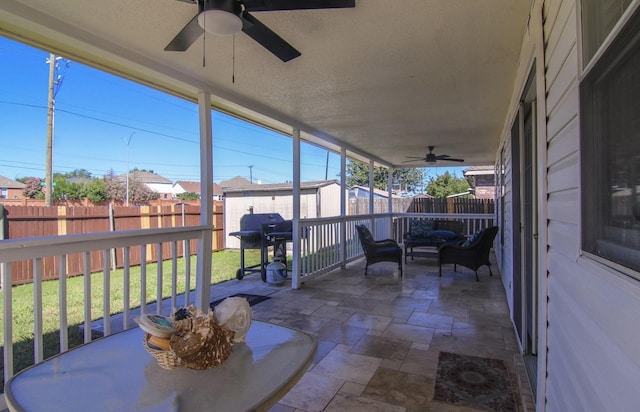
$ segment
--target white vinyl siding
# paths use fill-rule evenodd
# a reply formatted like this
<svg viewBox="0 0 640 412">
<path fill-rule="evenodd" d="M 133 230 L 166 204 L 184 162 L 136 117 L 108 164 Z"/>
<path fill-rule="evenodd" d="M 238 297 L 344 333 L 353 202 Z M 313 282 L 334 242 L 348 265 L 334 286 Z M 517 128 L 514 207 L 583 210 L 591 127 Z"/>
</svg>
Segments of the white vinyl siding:
<svg viewBox="0 0 640 412">
<path fill-rule="evenodd" d="M 504 220 L 505 224 L 504 233 L 504 245 L 499 245 L 500 252 L 497 256 L 499 267 L 509 306 L 512 314 L 514 310 L 513 305 L 513 276 L 514 272 L 513 265 L 514 242 L 513 238 L 516 231 L 513 227 L 513 205 L 512 172 L 511 142 L 510 137 L 505 143 L 504 147 L 505 153 L 505 183 Z"/>
<path fill-rule="evenodd" d="M 577 0 L 550 0 L 544 2 L 545 67 L 547 94 L 547 114 L 548 259 L 547 356 L 546 405 L 537 405 L 538 410 L 559 411 L 624 411 L 637 410 L 640 403 L 640 337 L 640 283 L 619 276 L 616 272 L 580 256 L 581 222 L 580 185 L 579 72 Z"/>
</svg>

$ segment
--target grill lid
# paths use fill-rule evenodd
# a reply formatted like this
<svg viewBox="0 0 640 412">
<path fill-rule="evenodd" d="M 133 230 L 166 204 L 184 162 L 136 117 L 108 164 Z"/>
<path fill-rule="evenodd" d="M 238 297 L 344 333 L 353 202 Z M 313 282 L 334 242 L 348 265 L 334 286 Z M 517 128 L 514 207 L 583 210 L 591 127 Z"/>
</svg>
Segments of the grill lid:
<svg viewBox="0 0 640 412">
<path fill-rule="evenodd" d="M 281 215 L 277 213 L 266 213 L 262 214 L 247 214 L 243 215 L 240 221 L 240 230 L 245 231 L 249 230 L 262 232 L 264 227 L 275 227 L 275 225 L 284 221 Z"/>
</svg>

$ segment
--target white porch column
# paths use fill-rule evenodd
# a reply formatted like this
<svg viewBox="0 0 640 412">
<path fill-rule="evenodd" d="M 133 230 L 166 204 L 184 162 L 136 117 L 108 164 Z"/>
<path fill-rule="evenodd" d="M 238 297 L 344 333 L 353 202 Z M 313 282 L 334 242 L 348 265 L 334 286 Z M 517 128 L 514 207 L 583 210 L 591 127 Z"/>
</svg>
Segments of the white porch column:
<svg viewBox="0 0 640 412">
<path fill-rule="evenodd" d="M 198 243 L 197 257 L 195 305 L 206 313 L 209 308 L 210 298 L 212 263 L 212 240 L 213 218 L 213 162 L 211 108 L 211 98 L 208 92 L 198 92 L 200 134 L 200 167 L 201 201 L 200 224 L 211 229 L 204 232 L 201 239 Z"/>
<path fill-rule="evenodd" d="M 292 269 L 292 289 L 300 289 L 300 267 L 301 261 L 300 257 L 301 253 L 300 228 L 299 222 L 300 218 L 300 133 L 300 129 L 293 129 L 293 183 L 292 187 L 293 191 L 292 241 L 293 254 Z"/>
<path fill-rule="evenodd" d="M 374 192 L 375 188 L 374 181 L 374 161 L 370 160 L 369 165 L 369 209 L 368 213 L 373 215 L 374 211 Z"/>
<path fill-rule="evenodd" d="M 389 224 L 389 228 L 390 238 L 394 238 L 393 223 L 393 200 L 392 196 L 393 192 L 393 176 L 394 168 L 389 167 L 388 170 L 387 188 L 388 190 L 388 202 Z"/>
<path fill-rule="evenodd" d="M 374 188 L 375 190 L 374 181 L 374 161 L 370 159 L 369 164 L 369 209 L 368 211 L 369 215 L 373 215 L 374 211 Z M 371 231 L 375 237 L 376 236 L 375 225 L 375 221 L 373 217 L 371 217 Z"/>
<path fill-rule="evenodd" d="M 343 219 L 340 228 L 340 241 L 341 247 L 340 251 L 341 255 L 341 267 L 346 269 L 347 253 L 346 230 L 347 226 L 346 218 L 347 214 L 347 202 L 348 198 L 347 194 L 346 175 L 346 149 L 341 149 L 340 170 L 340 192 L 341 190 L 340 199 L 340 215 Z"/>
</svg>

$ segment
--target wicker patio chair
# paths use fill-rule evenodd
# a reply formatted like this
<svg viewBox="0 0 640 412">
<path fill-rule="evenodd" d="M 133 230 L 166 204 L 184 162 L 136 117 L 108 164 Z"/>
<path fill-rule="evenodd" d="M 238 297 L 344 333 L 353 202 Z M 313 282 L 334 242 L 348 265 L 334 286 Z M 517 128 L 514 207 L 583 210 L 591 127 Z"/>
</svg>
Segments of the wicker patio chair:
<svg viewBox="0 0 640 412">
<path fill-rule="evenodd" d="M 401 276 L 403 275 L 402 260 L 402 249 L 397 242 L 391 239 L 376 241 L 367 227 L 363 225 L 356 225 L 357 233 L 366 257 L 365 276 L 368 274 L 368 266 L 380 262 L 397 262 L 399 271 Z"/>
<path fill-rule="evenodd" d="M 438 257 L 439 273 L 442 277 L 442 264 L 454 264 L 454 272 L 458 264 L 475 271 L 477 281 L 480 281 L 477 272 L 478 268 L 485 265 L 489 267 L 490 275 L 492 277 L 491 265 L 489 258 L 489 253 L 498 230 L 498 226 L 494 226 L 482 230 L 465 242 L 457 245 L 449 244 L 445 244 L 440 247 L 438 251 Z"/>
</svg>

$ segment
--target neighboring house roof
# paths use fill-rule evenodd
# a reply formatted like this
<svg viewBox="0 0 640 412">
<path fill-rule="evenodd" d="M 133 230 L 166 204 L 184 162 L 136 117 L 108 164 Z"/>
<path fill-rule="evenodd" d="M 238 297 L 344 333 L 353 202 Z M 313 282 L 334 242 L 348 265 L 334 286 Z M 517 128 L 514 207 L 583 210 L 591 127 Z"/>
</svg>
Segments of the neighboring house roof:
<svg viewBox="0 0 640 412">
<path fill-rule="evenodd" d="M 419 194 L 413 197 L 416 198 L 432 198 L 434 197 L 430 195 L 425 193 L 420 193 L 422 194 Z"/>
<path fill-rule="evenodd" d="M 222 186 L 223 193 L 252 192 L 262 192 L 285 191 L 290 191 L 293 189 L 293 185 L 290 181 L 285 183 L 265 184 L 256 184 L 240 187 L 228 187 Z M 338 180 L 325 180 L 321 181 L 300 182 L 300 188 L 304 190 L 313 189 L 317 189 L 334 184 L 338 184 Z"/>
<path fill-rule="evenodd" d="M 177 181 L 174 186 L 182 188 L 184 192 L 188 192 L 200 194 L 201 190 L 200 182 L 188 181 Z M 217 183 L 213 183 L 213 195 L 222 195 L 222 188 Z"/>
<path fill-rule="evenodd" d="M 144 183 L 151 191 L 163 194 L 166 193 L 177 194 L 176 189 L 172 184 L 162 183 Z"/>
<path fill-rule="evenodd" d="M 129 173 L 129 178 L 136 181 L 147 184 L 169 184 L 173 185 L 172 181 L 159 175 L 150 172 L 142 171 L 134 171 Z M 127 174 L 121 174 L 114 177 L 115 180 L 126 182 L 127 178 Z"/>
<path fill-rule="evenodd" d="M 350 189 L 355 193 L 357 198 L 357 192 L 366 192 L 368 196 L 369 191 L 369 187 L 359 186 L 354 186 Z M 389 193 L 387 191 L 374 188 L 374 196 L 385 198 L 388 198 Z M 399 198 L 401 197 L 394 194 L 392 194 L 392 198 Z"/>
<path fill-rule="evenodd" d="M 23 189 L 25 188 L 25 184 L 3 176 L 0 176 L 0 188 L 15 189 Z"/>
<path fill-rule="evenodd" d="M 467 191 L 459 193 L 453 194 L 446 196 L 446 198 L 454 198 L 469 195 L 472 193 L 468 190 Z"/>
<path fill-rule="evenodd" d="M 65 180 L 69 183 L 84 184 L 88 184 L 92 182 L 92 180 L 91 178 L 83 177 L 70 177 L 72 178 L 68 178 Z"/>
<path fill-rule="evenodd" d="M 229 180 L 223 181 L 221 181 L 219 185 L 220 185 L 224 192 L 226 188 L 234 188 L 250 186 L 253 184 L 248 180 L 242 177 L 238 176 L 235 177 Z"/>
<path fill-rule="evenodd" d="M 463 176 L 480 175 L 492 175 L 496 172 L 494 166 L 473 166 L 463 170 Z"/>
<path fill-rule="evenodd" d="M 195 193 L 199 194 L 200 192 L 200 182 L 186 181 L 178 181 L 173 185 L 181 188 L 186 192 Z"/>
</svg>

